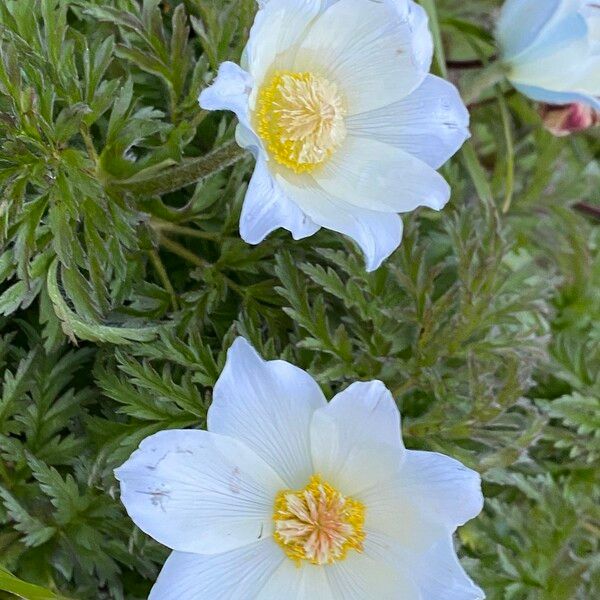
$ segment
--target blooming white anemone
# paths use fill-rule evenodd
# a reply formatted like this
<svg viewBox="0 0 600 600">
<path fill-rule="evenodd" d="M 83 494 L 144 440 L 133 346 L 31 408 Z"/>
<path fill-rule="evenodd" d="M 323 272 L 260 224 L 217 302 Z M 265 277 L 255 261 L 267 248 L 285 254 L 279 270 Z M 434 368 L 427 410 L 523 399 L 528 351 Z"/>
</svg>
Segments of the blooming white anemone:
<svg viewBox="0 0 600 600">
<path fill-rule="evenodd" d="M 498 25 L 498 37 L 504 60 L 508 68 L 508 78 L 519 91 L 535 100 L 557 105 L 579 102 L 600 110 L 600 3 L 596 0 L 508 0 L 503 7 Z"/>
<path fill-rule="evenodd" d="M 290 231 L 295 239 L 305 238 L 324 227 L 354 238 L 365 254 L 368 271 L 376 268 L 401 243 L 402 223 L 398 213 L 410 211 L 421 205 L 440 210 L 450 198 L 450 187 L 436 171 L 467 139 L 469 115 L 453 85 L 428 73 L 432 56 L 432 40 L 425 11 L 411 0 L 271 0 L 261 3 L 242 61 L 242 68 L 230 62 L 222 63 L 215 83 L 200 94 L 200 105 L 207 110 L 233 110 L 238 116 L 237 142 L 254 153 L 257 163 L 243 207 L 239 230 L 243 239 L 254 245 L 280 226 Z"/>
<path fill-rule="evenodd" d="M 170 430 L 150 436 L 116 473 L 121 483 L 121 498 L 134 522 L 152 537 L 173 549 L 149 597 L 153 600 L 314 600 L 476 600 L 484 597 L 459 565 L 452 542 L 454 529 L 479 513 L 483 503 L 478 475 L 455 460 L 437 453 L 406 450 L 401 440 L 399 412 L 389 391 L 378 381 L 353 384 L 327 403 L 318 385 L 307 373 L 284 361 L 265 362 L 244 339 L 238 338 L 230 349 L 226 365 L 214 389 L 213 401 L 208 414 L 208 430 Z"/>
</svg>

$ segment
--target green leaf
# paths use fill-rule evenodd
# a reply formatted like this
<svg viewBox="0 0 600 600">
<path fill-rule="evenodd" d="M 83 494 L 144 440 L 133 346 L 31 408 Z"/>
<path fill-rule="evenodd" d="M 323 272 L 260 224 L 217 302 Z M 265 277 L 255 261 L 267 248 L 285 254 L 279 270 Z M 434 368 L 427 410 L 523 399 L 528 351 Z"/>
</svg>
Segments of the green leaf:
<svg viewBox="0 0 600 600">
<path fill-rule="evenodd" d="M 25 600 L 61 600 L 61 597 L 55 594 L 51 591 L 42 587 L 28 583 L 19 579 L 0 566 L 0 590 L 9 592 Z"/>
</svg>

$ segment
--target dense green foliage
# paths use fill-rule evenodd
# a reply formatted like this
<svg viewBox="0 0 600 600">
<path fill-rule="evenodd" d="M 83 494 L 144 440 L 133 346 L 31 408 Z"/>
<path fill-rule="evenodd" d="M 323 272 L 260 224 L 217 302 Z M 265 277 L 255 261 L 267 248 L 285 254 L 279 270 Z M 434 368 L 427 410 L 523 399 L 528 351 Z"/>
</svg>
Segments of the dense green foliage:
<svg viewBox="0 0 600 600">
<path fill-rule="evenodd" d="M 326 231 L 299 243 L 281 230 L 254 248 L 239 239 L 237 224 L 252 161 L 247 157 L 226 168 L 196 159 L 230 142 L 235 124 L 230 115 L 203 113 L 195 100 L 222 60 L 238 60 L 254 13 L 254 0 L 6 0 L 0 3 L 0 322 L 0 565 L 21 579 L 69 598 L 144 598 L 168 552 L 135 528 L 120 505 L 113 471 L 145 436 L 164 428 L 203 426 L 212 388 L 234 335 L 243 334 L 268 358 L 283 357 L 312 372 L 329 396 L 353 380 L 381 379 L 393 390 L 403 414 L 406 446 L 443 451 L 481 472 L 487 501 L 484 513 L 459 531 L 460 554 L 468 570 L 492 600 L 600 598 L 600 230 L 592 218 L 573 209 L 577 203 L 598 204 L 600 139 L 596 131 L 558 140 L 543 130 L 534 105 L 501 83 L 471 106 L 473 139 L 442 171 L 454 189 L 452 202 L 440 215 L 426 209 L 405 217 L 405 237 L 401 248 L 375 273 L 365 274 L 361 255 L 349 240 Z M 426 0 L 438 42 L 435 69 L 446 75 L 446 59 L 491 58 L 495 0 Z M 174 190 L 172 165 L 183 164 L 198 173 L 198 184 Z M 449 75 L 465 90 L 472 87 L 478 72 L 451 69 Z M 0 568 L 0 589 L 12 589 Z"/>
</svg>

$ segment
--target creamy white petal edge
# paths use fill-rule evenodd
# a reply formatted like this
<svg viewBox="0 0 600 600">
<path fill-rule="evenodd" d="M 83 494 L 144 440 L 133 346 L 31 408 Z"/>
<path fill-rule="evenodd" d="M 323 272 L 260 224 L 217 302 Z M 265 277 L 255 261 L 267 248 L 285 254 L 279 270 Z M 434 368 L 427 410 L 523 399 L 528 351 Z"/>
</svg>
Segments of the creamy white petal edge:
<svg viewBox="0 0 600 600">
<path fill-rule="evenodd" d="M 271 465 L 285 482 L 285 487 L 293 489 L 302 488 L 314 472 L 311 457 L 309 431 L 313 413 L 316 409 L 326 405 L 326 401 L 319 387 L 309 374 L 285 361 L 265 361 L 244 338 L 237 338 L 230 349 L 224 369 L 214 388 L 212 404 L 208 412 L 207 422 L 209 431 L 238 438 Z"/>
<path fill-rule="evenodd" d="M 269 600 L 285 597 L 307 600 L 315 597 L 334 600 L 357 600 L 410 598 L 414 600 L 480 600 L 484 594 L 472 583 L 458 562 L 451 540 L 456 527 L 477 515 L 483 503 L 478 474 L 443 454 L 406 450 L 401 438 L 400 415 L 390 391 L 379 381 L 354 383 L 327 403 L 317 383 L 305 372 L 284 361 L 264 361 L 243 338 L 238 338 L 229 350 L 225 368 L 216 385 L 207 423 L 212 432 L 193 430 L 162 432 L 149 437 L 116 473 L 121 483 L 122 500 L 136 525 L 175 551 L 166 563 L 150 596 L 151 600 L 204 600 L 241 598 Z M 324 567 L 308 565 L 298 569 L 271 537 L 274 496 L 284 488 L 301 489 L 316 471 L 331 484 L 366 506 L 365 537 L 364 553 L 350 552 L 346 560 Z"/>
<path fill-rule="evenodd" d="M 413 210 L 420 205 L 440 210 L 450 198 L 449 186 L 435 171 L 457 151 L 468 136 L 468 114 L 454 86 L 428 74 L 433 48 L 425 11 L 411 0 L 343 0 L 324 2 L 317 0 L 270 0 L 261 4 L 242 62 L 244 69 L 222 66 L 213 85 L 200 95 L 201 107 L 211 110 L 234 110 L 240 121 L 236 137 L 240 145 L 252 151 L 257 158 L 256 171 L 248 190 L 240 224 L 240 234 L 248 243 L 257 244 L 276 228 L 286 228 L 296 240 L 312 235 L 320 226 L 339 232 L 353 239 L 365 254 L 367 271 L 375 270 L 401 244 L 402 222 L 394 214 Z M 348 105 L 347 127 L 349 134 L 344 145 L 324 167 L 311 175 L 297 175 L 270 159 L 258 135 L 253 131 L 251 115 L 256 101 L 256 92 L 271 69 L 316 72 L 334 80 L 344 92 Z"/>
</svg>

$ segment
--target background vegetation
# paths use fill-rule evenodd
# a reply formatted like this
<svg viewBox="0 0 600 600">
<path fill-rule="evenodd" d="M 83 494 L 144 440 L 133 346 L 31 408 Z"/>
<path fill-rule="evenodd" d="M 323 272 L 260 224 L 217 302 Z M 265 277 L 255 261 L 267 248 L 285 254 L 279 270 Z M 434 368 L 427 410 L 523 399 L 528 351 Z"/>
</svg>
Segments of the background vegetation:
<svg viewBox="0 0 600 600">
<path fill-rule="evenodd" d="M 300 243 L 281 230 L 255 248 L 241 242 L 236 228 L 252 162 L 248 157 L 210 175 L 218 158 L 231 162 L 232 116 L 201 111 L 195 99 L 224 59 L 238 60 L 255 10 L 254 0 L 3 0 L 0 9 L 0 369 L 0 588 L 31 598 L 145 598 L 168 552 L 136 529 L 122 510 L 112 472 L 146 435 L 165 428 L 204 426 L 212 387 L 224 363 L 226 350 L 236 334 L 246 335 L 266 357 L 283 357 L 311 371 L 329 395 L 358 379 L 382 378 L 398 398 L 407 447 L 445 451 L 481 472 L 487 501 L 484 513 L 459 531 L 460 556 L 491 599 L 589 600 L 600 597 L 600 230 L 594 216 L 600 212 L 600 137 L 597 131 L 558 140 L 543 130 L 534 105 L 501 83 L 471 105 L 473 140 L 442 170 L 454 189 L 452 203 L 440 214 L 425 210 L 406 216 L 403 246 L 377 272 L 365 275 L 362 258 L 350 241 L 326 231 Z M 437 46 L 434 70 L 471 89 L 479 71 L 460 61 L 494 57 L 493 24 L 499 0 L 425 0 Z M 198 171 L 199 183 L 175 190 L 170 169 L 181 163 Z M 216 159 L 197 160 L 218 147 Z"/>
</svg>

